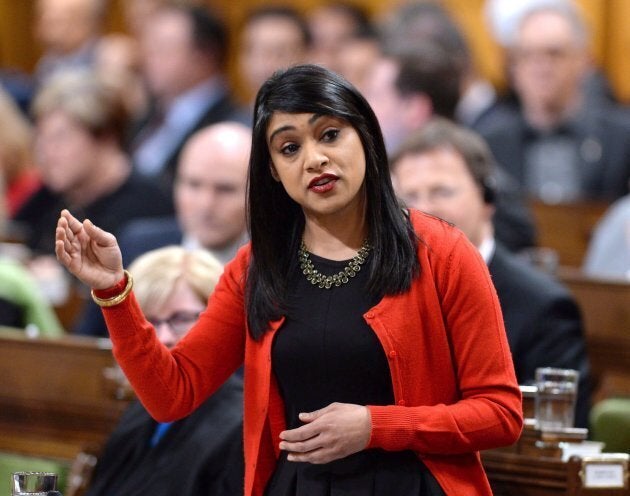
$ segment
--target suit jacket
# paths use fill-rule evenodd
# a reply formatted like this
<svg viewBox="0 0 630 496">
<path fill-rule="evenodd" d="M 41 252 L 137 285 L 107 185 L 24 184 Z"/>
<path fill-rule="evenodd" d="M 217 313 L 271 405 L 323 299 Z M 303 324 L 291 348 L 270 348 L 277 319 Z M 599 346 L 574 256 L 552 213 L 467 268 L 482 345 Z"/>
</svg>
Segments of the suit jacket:
<svg viewBox="0 0 630 496">
<path fill-rule="evenodd" d="M 575 369 L 580 372 L 576 410 L 576 427 L 587 427 L 590 404 L 590 369 L 587 357 L 581 317 L 578 306 L 567 289 L 549 275 L 537 270 L 497 243 L 495 251 L 489 264 L 489 270 L 497 292 L 504 319 L 508 339 L 519 384 L 525 384 L 534 382 L 536 368 L 548 366 Z"/>
<path fill-rule="evenodd" d="M 132 403 L 124 413 L 109 439 L 96 467 L 87 496 L 201 496 L 220 496 L 243 494 L 242 399 L 242 379 L 233 375 L 221 388 L 188 417 L 174 422 L 154 447 L 149 444 L 157 425 L 139 402 Z"/>
<path fill-rule="evenodd" d="M 161 171 L 155 179 L 165 193 L 172 197 L 173 183 L 176 169 L 182 149 L 189 138 L 196 132 L 209 125 L 225 121 L 237 121 L 250 125 L 243 112 L 238 106 L 233 103 L 229 94 L 225 93 L 212 105 L 207 110 L 189 130 L 185 134 L 179 143 L 171 153 L 164 160 L 164 165 Z M 141 134 L 143 129 L 154 118 L 155 108 L 153 108 L 133 127 L 131 135 L 131 146 L 133 149 L 137 137 Z"/>
<path fill-rule="evenodd" d="M 178 245 L 182 244 L 183 234 L 176 217 L 172 216 L 167 217 L 138 219 L 127 224 L 121 234 L 118 241 L 122 253 L 124 266 L 127 266 L 139 256 L 149 251 L 171 245 Z"/>
<path fill-rule="evenodd" d="M 563 127 L 571 136 L 575 136 L 580 144 L 579 154 L 581 159 L 582 189 L 585 198 L 613 201 L 627 193 L 630 176 L 630 114 L 610 105 L 594 104 L 573 122 Z M 523 186 L 525 174 L 525 152 L 528 141 L 535 140 L 534 132 L 519 114 L 510 120 L 503 119 L 500 124 L 483 133 L 498 163 L 504 168 Z"/>
</svg>

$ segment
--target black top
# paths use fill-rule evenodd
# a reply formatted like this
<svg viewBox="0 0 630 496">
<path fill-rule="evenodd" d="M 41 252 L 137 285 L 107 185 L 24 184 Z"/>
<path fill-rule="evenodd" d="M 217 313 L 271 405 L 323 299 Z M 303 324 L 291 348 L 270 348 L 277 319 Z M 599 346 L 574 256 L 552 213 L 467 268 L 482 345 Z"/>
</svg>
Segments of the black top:
<svg viewBox="0 0 630 496">
<path fill-rule="evenodd" d="M 117 236 L 125 223 L 137 218 L 162 216 L 172 214 L 173 210 L 172 202 L 152 181 L 132 172 L 124 182 L 112 192 L 95 199 L 91 204 L 81 207 L 69 205 L 62 196 L 53 192 L 45 186 L 41 187 L 17 213 L 14 220 L 27 231 L 26 245 L 38 254 L 54 254 L 56 224 L 62 209 L 69 208 L 72 214 L 81 220 L 88 218 L 101 228 Z"/>
<path fill-rule="evenodd" d="M 333 402 L 339 402 L 366 405 L 393 405 L 394 398 L 387 359 L 378 338 L 362 317 L 365 312 L 378 302 L 364 291 L 368 277 L 370 257 L 368 261 L 347 284 L 324 290 L 311 284 L 300 270 L 296 270 L 290 281 L 290 297 L 285 322 L 275 336 L 272 351 L 273 370 L 285 403 L 287 427 L 292 429 L 301 425 L 297 414 L 323 408 Z M 443 495 L 436 481 L 412 451 L 388 452 L 378 449 L 370 449 L 324 465 L 288 462 L 284 453 L 267 488 L 267 496 L 285 496 L 303 494 L 311 496 L 345 494 L 378 495 Z M 349 261 L 331 261 L 310 254 L 314 267 L 325 275 L 338 273 Z"/>
</svg>

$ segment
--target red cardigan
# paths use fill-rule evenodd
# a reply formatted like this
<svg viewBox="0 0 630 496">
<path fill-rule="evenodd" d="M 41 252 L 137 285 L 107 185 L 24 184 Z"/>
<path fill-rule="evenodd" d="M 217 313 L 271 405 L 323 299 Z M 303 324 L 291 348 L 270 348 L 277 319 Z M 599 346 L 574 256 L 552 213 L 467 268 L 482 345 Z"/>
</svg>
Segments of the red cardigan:
<svg viewBox="0 0 630 496">
<path fill-rule="evenodd" d="M 479 458 L 479 450 L 511 444 L 517 440 L 522 426 L 521 396 L 516 380 L 497 298 L 485 264 L 476 250 L 459 231 L 443 222 L 418 212 L 412 212 L 412 223 L 423 240 L 419 245 L 420 275 L 405 294 L 385 297 L 363 316 L 378 337 L 389 359 L 395 402 L 392 406 L 371 406 L 372 432 L 369 446 L 392 450 L 413 449 L 437 479 L 447 495 L 492 495 Z M 257 342 L 245 331 L 244 286 L 250 250 L 247 245 L 228 265 L 197 324 L 171 352 L 161 345 L 152 328 L 143 317 L 133 294 L 119 305 L 103 309 L 114 346 L 114 353 L 147 410 L 159 421 L 171 421 L 188 415 L 211 394 L 244 362 L 245 370 L 244 411 L 245 496 L 262 496 L 278 457 L 279 434 L 285 427 L 283 403 L 272 373 L 271 346 L 275 331 L 281 326 L 283 319 L 270 323 L 268 332 Z M 97 293 L 102 298 L 121 292 L 125 280 L 114 288 Z"/>
</svg>

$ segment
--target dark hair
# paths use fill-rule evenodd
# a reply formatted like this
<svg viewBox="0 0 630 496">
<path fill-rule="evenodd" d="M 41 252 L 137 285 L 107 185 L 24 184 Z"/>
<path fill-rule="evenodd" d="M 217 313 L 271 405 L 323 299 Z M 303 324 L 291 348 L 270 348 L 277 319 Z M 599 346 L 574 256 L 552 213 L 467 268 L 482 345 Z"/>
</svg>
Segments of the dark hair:
<svg viewBox="0 0 630 496">
<path fill-rule="evenodd" d="M 446 9 L 440 4 L 433 2 L 423 2 L 406 4 L 396 11 L 389 21 L 383 25 L 381 32 L 383 51 L 388 54 L 405 53 L 413 50 L 428 42 L 438 45 L 456 60 L 463 72 L 469 72 L 472 68 L 473 64 L 471 52 L 467 41 L 460 27 Z"/>
<path fill-rule="evenodd" d="M 327 10 L 346 18 L 346 22 L 354 27 L 352 36 L 361 38 L 366 37 L 371 37 L 375 32 L 374 26 L 373 26 L 368 12 L 357 4 L 341 0 L 335 0 L 324 4 L 318 8 L 322 10 Z"/>
<path fill-rule="evenodd" d="M 169 11 L 178 12 L 189 20 L 191 28 L 191 38 L 192 46 L 201 53 L 215 61 L 219 67 L 223 66 L 226 60 L 228 51 L 228 31 L 224 22 L 216 15 L 210 12 L 208 8 L 194 5 L 178 4 L 168 4 L 160 9 L 163 11 Z"/>
<path fill-rule="evenodd" d="M 281 184 L 272 178 L 270 170 L 271 159 L 266 136 L 269 123 L 275 112 L 298 113 L 311 113 L 334 116 L 345 120 L 357 131 L 365 151 L 366 165 L 364 185 L 367 202 L 366 213 L 369 240 L 372 246 L 370 275 L 367 291 L 374 296 L 399 293 L 409 289 L 413 278 L 420 272 L 417 257 L 417 238 L 409 221 L 398 203 L 393 190 L 383 138 L 375 115 L 366 100 L 353 86 L 340 76 L 324 68 L 314 65 L 299 65 L 276 73 L 263 84 L 256 96 L 251 154 L 249 167 L 247 216 L 252 248 L 246 291 L 247 319 L 251 335 L 256 339 L 266 331 L 268 322 L 280 317 L 286 309 L 287 287 L 287 274 L 297 267 L 297 254 L 305 222 L 301 206 L 290 198 Z"/>
<path fill-rule="evenodd" d="M 294 8 L 287 6 L 271 6 L 263 5 L 252 10 L 248 13 L 243 24 L 245 26 L 251 23 L 269 18 L 281 18 L 293 23 L 300 32 L 302 38 L 302 42 L 305 47 L 310 47 L 312 43 L 312 38 L 310 30 L 306 21 L 302 15 Z"/>
<path fill-rule="evenodd" d="M 395 82 L 396 87 L 399 93 L 404 96 L 421 93 L 426 95 L 430 100 L 435 114 L 451 119 L 455 118 L 455 111 L 461 95 L 463 74 L 461 66 L 451 54 L 435 43 L 427 42 L 415 47 L 413 51 L 397 54 L 393 57 L 399 68 L 399 72 Z"/>
<path fill-rule="evenodd" d="M 419 130 L 409 136 L 398 149 L 391 158 L 391 169 L 394 170 L 401 159 L 407 156 L 425 153 L 438 149 L 451 149 L 461 156 L 471 176 L 480 189 L 485 203 L 491 204 L 495 202 L 496 192 L 494 172 L 495 165 L 491 151 L 483 138 L 474 131 L 442 118 L 434 118 Z"/>
</svg>

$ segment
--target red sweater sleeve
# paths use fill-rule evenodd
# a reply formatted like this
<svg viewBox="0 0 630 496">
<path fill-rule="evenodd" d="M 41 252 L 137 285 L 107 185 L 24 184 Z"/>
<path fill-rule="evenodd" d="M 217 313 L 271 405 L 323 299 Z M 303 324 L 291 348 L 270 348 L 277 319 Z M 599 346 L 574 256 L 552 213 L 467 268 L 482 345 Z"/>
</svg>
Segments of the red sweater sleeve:
<svg viewBox="0 0 630 496">
<path fill-rule="evenodd" d="M 435 265 L 433 275 L 441 307 L 435 311 L 441 311 L 449 344 L 454 373 L 446 370 L 418 370 L 419 381 L 434 381 L 445 388 L 452 387 L 447 377 L 454 375 L 456 400 L 449 404 L 443 402 L 425 406 L 370 406 L 373 429 L 369 446 L 393 450 L 411 449 L 425 454 L 453 454 L 470 452 L 514 443 L 520 434 L 522 423 L 522 411 L 520 391 L 516 380 L 499 304 L 485 264 L 473 246 L 460 236 L 448 256 L 439 256 L 445 260 Z M 426 270 L 420 277 L 430 277 L 430 270 Z"/>
<path fill-rule="evenodd" d="M 112 307 L 102 309 L 113 344 L 113 353 L 140 400 L 154 418 L 159 421 L 172 421 L 188 415 L 222 384 L 238 367 L 243 361 L 245 337 L 245 322 L 243 306 L 243 293 L 245 265 L 245 255 L 242 251 L 234 261 L 227 265 L 225 271 L 210 298 L 206 309 L 201 315 L 198 321 L 182 340 L 171 351 L 162 345 L 150 323 L 146 321 L 132 292 L 124 302 Z"/>
</svg>

